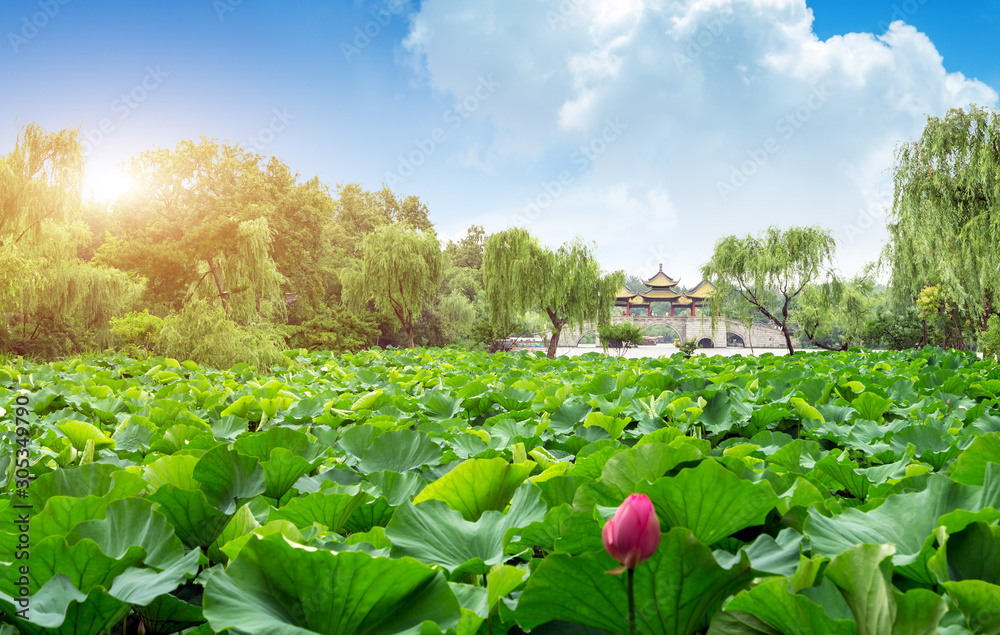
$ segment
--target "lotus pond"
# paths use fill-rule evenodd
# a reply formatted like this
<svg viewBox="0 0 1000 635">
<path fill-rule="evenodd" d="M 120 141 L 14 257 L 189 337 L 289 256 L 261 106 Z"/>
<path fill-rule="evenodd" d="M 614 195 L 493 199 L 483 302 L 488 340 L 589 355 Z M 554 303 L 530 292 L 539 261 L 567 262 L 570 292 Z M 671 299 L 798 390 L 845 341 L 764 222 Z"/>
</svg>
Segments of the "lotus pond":
<svg viewBox="0 0 1000 635">
<path fill-rule="evenodd" d="M 636 622 L 641 634 L 1000 634 L 1000 367 L 954 350 L 778 356 L 613 359 L 597 354 L 551 360 L 531 354 L 478 354 L 456 349 L 416 349 L 343 355 L 289 351 L 289 365 L 261 375 L 242 365 L 223 372 L 169 359 L 123 357 L 0 366 L 0 562 L 0 634 L 172 633 L 280 635 L 378 633 L 621 633 L 627 630 L 626 577 L 607 574 L 619 564 L 604 549 L 601 527 L 630 493 L 648 495 L 662 528 L 655 555 L 635 568 Z"/>
</svg>

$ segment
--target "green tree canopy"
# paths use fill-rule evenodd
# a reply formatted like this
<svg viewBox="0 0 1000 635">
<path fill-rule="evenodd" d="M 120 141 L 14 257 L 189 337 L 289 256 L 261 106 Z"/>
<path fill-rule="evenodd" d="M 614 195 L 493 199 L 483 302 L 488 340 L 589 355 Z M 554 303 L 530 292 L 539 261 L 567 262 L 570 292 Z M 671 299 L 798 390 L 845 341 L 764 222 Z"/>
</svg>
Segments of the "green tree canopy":
<svg viewBox="0 0 1000 635">
<path fill-rule="evenodd" d="M 949 315 L 944 318 L 958 329 L 957 335 L 949 338 L 949 345 L 960 346 L 976 332 L 985 329 L 989 316 L 997 312 L 996 302 L 1000 291 L 1000 118 L 1000 111 L 972 106 L 967 110 L 951 109 L 944 118 L 929 117 L 922 135 L 918 140 L 897 147 L 893 172 L 895 188 L 893 206 L 888 222 L 890 238 L 882 259 L 891 266 L 892 288 L 907 301 L 912 302 L 924 287 L 938 286 L 947 297 Z"/>
<path fill-rule="evenodd" d="M 147 151 L 131 161 L 131 176 L 137 187 L 115 205 L 113 239 L 98 249 L 99 259 L 119 268 L 140 273 L 150 281 L 147 303 L 176 310 L 202 288 L 202 283 L 209 275 L 215 288 L 213 295 L 231 317 L 242 323 L 283 314 L 285 303 L 280 291 L 283 280 L 271 255 L 272 236 L 271 225 L 281 200 L 295 189 L 295 175 L 276 158 L 265 164 L 263 158 L 233 145 L 203 138 L 199 143 L 182 140 L 174 150 L 162 149 Z"/>
<path fill-rule="evenodd" d="M 482 269 L 483 253 L 486 237 L 484 227 L 477 225 L 473 225 L 468 228 L 466 235 L 457 242 L 449 241 L 444 251 L 450 256 L 452 266 L 478 270 Z"/>
<path fill-rule="evenodd" d="M 486 241 L 483 262 L 483 276 L 492 320 L 499 324 L 516 323 L 526 310 L 537 309 L 547 314 L 552 326 L 552 335 L 548 349 L 548 357 L 554 357 L 563 327 L 571 323 L 581 324 L 590 320 L 602 324 L 608 321 L 617 290 L 623 284 L 624 272 L 604 274 L 588 246 L 580 240 L 567 243 L 554 252 L 545 248 L 524 228 L 512 228 L 490 236 Z"/>
<path fill-rule="evenodd" d="M 810 284 L 803 289 L 791 314 L 804 337 L 818 347 L 829 350 L 846 350 L 863 342 L 867 334 L 871 310 L 875 308 L 873 300 L 874 281 L 869 277 L 859 276 L 845 283 L 835 278 L 819 284 Z"/>
<path fill-rule="evenodd" d="M 362 245 L 362 262 L 360 271 L 346 272 L 344 276 L 344 291 L 346 303 L 355 308 L 362 308 L 371 302 L 377 310 L 394 317 L 407 336 L 408 346 L 413 347 L 414 318 L 420 315 L 424 305 L 437 291 L 442 279 L 444 258 L 434 231 L 417 229 L 395 223 L 378 227 L 364 238 Z"/>
<path fill-rule="evenodd" d="M 736 296 L 757 309 L 782 330 L 790 354 L 794 353 L 789 322 L 789 311 L 795 298 L 811 283 L 817 280 L 824 270 L 829 271 L 835 247 L 835 240 L 831 231 L 818 227 L 792 227 L 786 230 L 770 227 L 758 236 L 726 236 L 717 241 L 711 260 L 702 267 L 702 274 L 718 291 L 711 302 L 717 306 L 728 296 Z"/>
<path fill-rule="evenodd" d="M 50 132 L 30 123 L 22 129 L 11 152 L 0 157 L 0 318 L 0 347 L 14 352 L 53 356 L 95 345 L 107 343 L 108 319 L 125 311 L 141 292 L 142 283 L 123 272 L 82 261 L 76 254 L 92 239 L 87 226 L 80 220 L 83 158 L 78 129 Z"/>
</svg>

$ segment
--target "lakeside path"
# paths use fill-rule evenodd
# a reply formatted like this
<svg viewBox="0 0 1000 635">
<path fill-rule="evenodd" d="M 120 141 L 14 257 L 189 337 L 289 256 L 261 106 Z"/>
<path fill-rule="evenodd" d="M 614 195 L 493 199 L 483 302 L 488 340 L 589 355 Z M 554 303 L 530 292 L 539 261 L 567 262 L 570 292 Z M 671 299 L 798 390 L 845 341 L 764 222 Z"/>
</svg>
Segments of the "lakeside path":
<svg viewBox="0 0 1000 635">
<path fill-rule="evenodd" d="M 625 358 L 639 358 L 669 356 L 678 352 L 677 348 L 671 344 L 658 344 L 653 346 L 639 346 L 627 351 Z M 751 356 L 751 348 L 700 348 L 696 350 L 696 354 L 713 355 L 718 355 L 730 357 L 738 355 Z M 574 347 L 557 347 L 557 356 L 578 356 L 590 352 L 603 352 L 600 346 L 591 344 Z M 758 356 L 766 353 L 770 353 L 779 356 L 787 355 L 787 348 L 765 348 L 755 347 L 753 354 Z M 796 352 L 815 352 L 819 349 L 797 349 Z"/>
</svg>

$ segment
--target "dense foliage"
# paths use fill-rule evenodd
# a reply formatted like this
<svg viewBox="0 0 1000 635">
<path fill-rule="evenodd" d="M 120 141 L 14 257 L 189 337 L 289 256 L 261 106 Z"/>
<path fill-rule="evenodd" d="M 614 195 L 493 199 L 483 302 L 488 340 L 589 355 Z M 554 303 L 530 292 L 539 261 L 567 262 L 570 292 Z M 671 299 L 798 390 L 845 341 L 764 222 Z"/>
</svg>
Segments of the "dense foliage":
<svg viewBox="0 0 1000 635">
<path fill-rule="evenodd" d="M 966 110 L 952 108 L 944 118 L 930 117 L 920 139 L 897 147 L 893 173 L 895 188 L 892 212 L 888 220 L 890 239 L 884 254 L 891 271 L 893 286 L 900 295 L 913 298 L 926 287 L 936 287 L 936 308 L 945 329 L 949 346 L 964 347 L 986 328 L 989 317 L 997 312 L 996 301 L 1000 288 L 1000 248 L 997 211 L 1000 199 L 1000 111 L 973 106 Z"/>
<path fill-rule="evenodd" d="M 1000 367 L 965 352 L 818 353 L 791 357 L 615 359 L 596 353 L 573 359 L 502 353 L 491 355 L 451 349 L 345 353 L 290 351 L 264 375 L 241 363 L 224 372 L 159 356 L 136 361 L 123 355 L 38 365 L 20 361 L 1 367 L 0 549 L 4 562 L 31 565 L 23 580 L 15 565 L 0 570 L 0 613 L 22 633 L 94 634 L 142 625 L 146 633 L 387 633 L 568 632 L 624 631 L 625 579 L 605 573 L 617 565 L 602 546 L 601 525 L 629 493 L 647 494 L 664 531 L 657 551 L 634 575 L 639 633 L 845 633 L 995 633 L 1000 627 Z M 30 601 L 29 621 L 15 618 L 22 589 Z M 17 526 L 20 513 L 31 517 L 23 539 Z"/>
<path fill-rule="evenodd" d="M 550 358 L 554 357 L 562 330 L 567 324 L 602 323 L 607 322 L 615 300 L 615 293 L 624 281 L 624 272 L 605 273 L 595 258 L 592 247 L 579 240 L 566 243 L 554 251 L 543 246 L 524 228 L 512 228 L 489 236 L 484 246 L 483 271 L 491 319 L 499 323 L 509 323 L 529 310 L 541 311 L 550 319 L 551 335 L 547 353 Z"/>
<path fill-rule="evenodd" d="M 789 313 L 793 303 L 801 293 L 830 271 L 835 245 L 833 231 L 819 227 L 791 227 L 785 230 L 772 226 L 757 236 L 725 236 L 717 241 L 711 258 L 702 268 L 702 274 L 718 290 L 712 304 L 718 309 L 725 297 L 738 297 L 748 306 L 758 311 L 782 331 L 789 355 L 794 353 Z"/>
</svg>

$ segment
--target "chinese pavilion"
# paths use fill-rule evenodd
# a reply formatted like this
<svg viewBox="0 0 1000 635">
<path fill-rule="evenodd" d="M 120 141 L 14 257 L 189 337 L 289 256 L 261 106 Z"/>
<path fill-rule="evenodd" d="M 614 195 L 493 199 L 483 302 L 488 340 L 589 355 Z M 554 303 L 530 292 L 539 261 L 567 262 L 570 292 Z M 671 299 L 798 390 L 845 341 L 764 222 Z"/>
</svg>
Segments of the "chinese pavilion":
<svg viewBox="0 0 1000 635">
<path fill-rule="evenodd" d="M 697 307 L 704 306 L 704 301 L 714 293 L 714 289 L 711 284 L 704 280 L 691 291 L 685 294 L 677 293 L 673 288 L 679 284 L 679 280 L 672 279 L 663 272 L 661 263 L 658 273 L 648 280 L 644 280 L 643 284 L 651 288 L 645 293 L 634 293 L 624 287 L 617 293 L 615 306 L 625 308 L 625 314 L 630 314 L 632 307 L 647 307 L 647 315 L 651 315 L 652 302 L 670 302 L 670 316 L 681 315 L 677 312 L 678 308 L 690 311 L 690 316 L 695 316 Z"/>
</svg>

